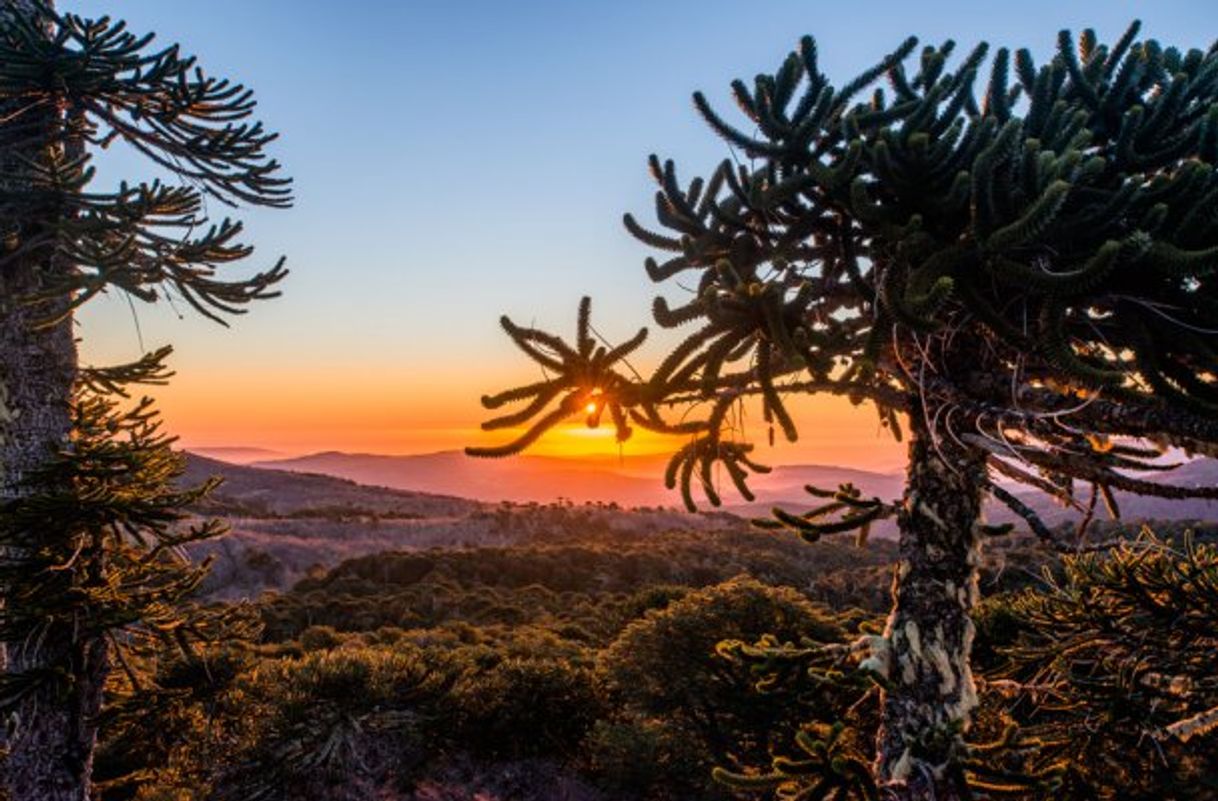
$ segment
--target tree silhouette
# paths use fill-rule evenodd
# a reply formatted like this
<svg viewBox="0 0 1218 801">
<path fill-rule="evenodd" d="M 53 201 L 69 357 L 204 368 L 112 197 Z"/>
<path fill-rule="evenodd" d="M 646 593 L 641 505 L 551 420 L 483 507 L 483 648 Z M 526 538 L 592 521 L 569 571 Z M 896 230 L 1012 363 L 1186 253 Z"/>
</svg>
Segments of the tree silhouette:
<svg viewBox="0 0 1218 801">
<path fill-rule="evenodd" d="M 194 494 L 172 490 L 181 467 L 145 405 L 124 411 L 115 405 L 130 384 L 166 381 L 165 348 L 126 366 L 79 366 L 73 329 L 74 310 L 111 289 L 142 301 L 177 300 L 218 322 L 253 300 L 272 297 L 285 273 L 281 262 L 248 278 L 222 279 L 219 269 L 250 255 L 238 221 L 209 219 L 207 204 L 288 206 L 290 185 L 265 150 L 275 137 L 250 119 L 256 105 L 249 89 L 207 75 L 175 46 L 154 49 L 151 36 L 132 35 L 121 22 L 62 14 L 39 0 L 0 1 L 0 300 L 0 535 L 4 604 L 0 624 L 7 660 L 2 699 L 8 719 L 2 786 L 13 801 L 87 799 L 102 687 L 114 660 L 122 660 L 133 626 L 183 645 L 204 629 L 178 614 L 177 606 L 198 582 L 197 571 L 172 556 L 184 541 L 217 533 L 211 526 L 187 535 L 175 527 Z M 170 177 L 169 182 L 123 183 L 109 192 L 93 186 L 92 151 L 113 145 L 130 148 Z"/>
<path fill-rule="evenodd" d="M 1170 451 L 1214 455 L 1218 444 L 1218 278 L 1218 175 L 1218 49 L 1182 51 L 1139 38 L 1136 23 L 1112 46 L 1062 31 L 1055 56 L 1039 67 L 1028 50 L 976 48 L 953 63 L 954 41 L 917 50 L 915 38 L 840 88 L 819 71 L 815 40 L 806 36 L 775 72 L 731 87 L 749 130 L 732 125 L 696 92 L 695 109 L 743 162 L 726 160 L 706 177 L 682 183 L 673 162 L 650 157 L 658 231 L 624 217 L 630 234 L 667 256 L 644 264 L 655 283 L 689 277 L 697 286 L 680 305 L 658 297 L 652 313 L 659 326 L 689 330 L 645 380 L 614 366 L 644 334 L 615 349 L 593 347 L 583 301 L 576 344 L 502 321 L 513 342 L 554 377 L 482 399 L 488 409 L 523 400 L 525 407 L 486 426 L 534 425 L 506 446 L 468 449 L 480 457 L 514 454 L 579 410 L 609 408 L 621 441 L 633 425 L 690 440 L 672 458 L 665 478 L 692 509 L 695 485 L 716 505 L 715 467 L 720 465 L 746 499 L 748 472 L 760 470 L 732 419 L 746 399 L 759 399 L 765 417 L 793 442 L 799 433 L 786 404 L 790 395 L 830 393 L 873 404 L 894 436 L 910 429 L 907 490 L 899 503 L 863 498 L 845 486 L 808 514 L 777 513 L 776 522 L 809 538 L 859 529 L 890 515 L 900 524 L 900 555 L 887 629 L 866 641 L 868 666 L 884 684 L 874 780 L 895 798 L 968 798 L 965 735 L 977 698 L 969 662 L 981 541 L 1008 529 L 983 525 L 980 507 L 987 494 L 1016 512 L 1051 548 L 1068 549 L 1014 492 L 1019 485 L 1044 492 L 1080 512 L 1080 542 L 1100 501 L 1117 515 L 1115 491 L 1175 498 L 1218 497 L 1218 488 L 1178 486 L 1144 477 L 1170 468 L 1161 457 Z"/>
</svg>

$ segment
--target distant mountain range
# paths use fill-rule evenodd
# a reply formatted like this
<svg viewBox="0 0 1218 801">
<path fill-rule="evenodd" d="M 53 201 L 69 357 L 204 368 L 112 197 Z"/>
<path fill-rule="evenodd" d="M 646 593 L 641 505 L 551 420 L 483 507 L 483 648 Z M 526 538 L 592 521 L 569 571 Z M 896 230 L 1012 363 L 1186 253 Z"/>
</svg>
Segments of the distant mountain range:
<svg viewBox="0 0 1218 801">
<path fill-rule="evenodd" d="M 238 446 L 215 446 L 209 447 L 187 448 L 190 452 L 196 455 L 239 465 L 248 464 L 256 461 L 283 458 L 287 455 L 282 452 L 265 448 Z"/>
<path fill-rule="evenodd" d="M 679 494 L 662 486 L 665 455 L 585 458 L 580 459 L 528 455 L 496 460 L 474 459 L 455 451 L 399 456 L 346 453 L 333 451 L 293 458 L 255 461 L 254 467 L 336 476 L 363 484 L 467 498 L 487 502 L 550 502 L 563 498 L 576 502 L 616 502 L 624 506 L 681 506 Z M 721 488 L 727 510 L 753 515 L 777 504 L 797 508 L 810 501 L 803 488 L 806 484 L 831 488 L 849 480 L 866 494 L 895 499 L 902 494 L 904 478 L 900 473 L 882 473 L 828 465 L 790 465 L 775 467 L 771 473 L 754 476 L 749 483 L 757 497 L 753 503 L 744 502 L 724 476 Z M 1218 501 L 1177 501 L 1116 493 L 1119 505 L 1126 519 L 1218 519 Z M 1177 486 L 1212 486 L 1218 484 L 1218 460 L 1200 459 L 1153 478 Z M 1018 493 L 1050 523 L 1074 517 L 1075 513 L 1059 506 L 1038 492 Z M 1004 509 L 993 509 L 990 516 L 997 521 L 1011 518 Z"/>
<path fill-rule="evenodd" d="M 469 459 L 456 451 L 416 456 L 381 456 L 332 452 L 244 466 L 188 453 L 185 484 L 195 484 L 217 475 L 225 481 L 196 512 L 224 517 L 234 526 L 230 536 L 191 549 L 218 559 L 208 585 L 218 597 L 252 597 L 265 588 L 286 587 L 317 565 L 330 566 L 351 557 L 388 550 L 511 544 L 537 530 L 547 530 L 579 520 L 596 521 L 612 530 L 662 532 L 676 530 L 747 526 L 743 518 L 767 514 L 771 505 L 800 510 L 812 502 L 802 490 L 805 483 L 829 488 L 850 480 L 867 494 L 895 500 L 902 494 L 903 476 L 819 465 L 782 466 L 752 482 L 759 499 L 747 505 L 725 487 L 726 515 L 689 515 L 679 510 L 679 495 L 662 488 L 663 456 L 581 460 L 528 456 L 493 461 Z M 1116 494 L 1125 521 L 1189 519 L 1218 521 L 1218 502 L 1142 498 Z M 1218 483 L 1218 461 L 1200 459 L 1160 479 L 1181 486 L 1211 486 Z M 1050 525 L 1077 516 L 1037 492 L 1019 493 Z M 551 503 L 561 497 L 580 505 L 582 516 L 564 516 L 562 507 L 528 505 Z M 896 526 L 887 520 L 872 531 L 875 537 L 893 537 Z M 1011 513 L 991 505 L 988 517 L 994 522 L 1012 520 Z M 645 511 L 607 508 L 608 501 L 624 507 L 650 507 Z"/>
<path fill-rule="evenodd" d="M 181 480 L 185 486 L 197 485 L 213 477 L 223 478 L 223 484 L 213 492 L 206 503 L 216 510 L 230 516 L 239 516 L 243 513 L 258 515 L 289 515 L 329 509 L 354 508 L 381 515 L 420 517 L 448 516 L 468 513 L 485 506 L 478 501 L 435 493 L 427 493 L 360 484 L 342 477 L 314 472 L 277 470 L 233 464 L 191 452 L 187 454 L 186 471 Z"/>
<path fill-rule="evenodd" d="M 583 458 L 579 459 L 529 455 L 492 460 L 470 458 L 455 450 L 430 454 L 397 456 L 325 452 L 296 458 L 255 461 L 253 466 L 335 476 L 365 484 L 464 497 L 483 501 L 550 502 L 563 498 L 576 502 L 616 502 L 625 506 L 681 506 L 680 494 L 663 487 L 663 473 L 668 459 L 666 455 Z M 749 481 L 758 501 L 748 505 L 738 496 L 725 475 L 721 487 L 726 505 L 735 509 L 767 508 L 778 502 L 798 502 L 805 497 L 804 484 L 833 487 L 848 480 L 867 493 L 891 498 L 900 494 L 903 476 L 822 465 L 777 466 L 770 474 L 757 475 Z"/>
<path fill-rule="evenodd" d="M 659 535 L 676 530 L 739 529 L 747 524 L 731 514 L 695 515 L 669 510 L 631 511 L 607 506 L 513 505 L 364 484 L 329 475 L 235 465 L 188 452 L 182 484 L 189 487 L 218 476 L 224 482 L 192 510 L 200 516 L 225 518 L 232 530 L 224 537 L 187 547 L 196 558 L 210 557 L 215 560 L 204 590 L 213 598 L 255 597 L 265 589 L 284 589 L 312 570 L 330 567 L 344 560 L 386 551 L 511 545 L 543 532 L 548 536 L 573 526 L 582 536 L 625 534 Z"/>
</svg>

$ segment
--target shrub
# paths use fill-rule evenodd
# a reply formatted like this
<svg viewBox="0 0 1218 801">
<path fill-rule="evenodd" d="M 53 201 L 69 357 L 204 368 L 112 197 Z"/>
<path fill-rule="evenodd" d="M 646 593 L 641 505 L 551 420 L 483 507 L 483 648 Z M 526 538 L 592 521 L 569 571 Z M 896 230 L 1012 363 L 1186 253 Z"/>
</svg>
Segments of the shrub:
<svg viewBox="0 0 1218 801">
<path fill-rule="evenodd" d="M 452 683 L 452 666 L 435 654 L 413 648 L 381 649 L 351 647 L 306 653 L 302 658 L 263 663 L 252 675 L 247 692 L 261 710 L 260 720 L 246 753 L 236 760 L 231 775 L 222 778 L 217 799 L 246 799 L 250 796 L 269 799 L 358 799 L 379 797 L 380 788 L 404 782 L 431 754 L 431 738 L 427 736 L 427 724 Z"/>
<path fill-rule="evenodd" d="M 711 766 L 767 757 L 773 745 L 771 732 L 797 726 L 802 713 L 797 702 L 789 693 L 756 694 L 748 668 L 716 655 L 716 645 L 727 638 L 752 642 L 769 633 L 781 640 L 796 642 L 805 637 L 820 641 L 839 640 L 843 632 L 830 616 L 792 589 L 770 587 L 749 578 L 738 578 L 691 593 L 629 625 L 601 655 L 598 666 L 608 692 L 629 713 L 665 720 L 683 735 L 676 741 L 697 743 L 708 792 Z"/>
<path fill-rule="evenodd" d="M 591 670 L 555 660 L 507 659 L 484 671 L 470 672 L 461 679 L 455 691 L 454 732 L 456 742 L 478 754 L 499 758 L 548 757 L 567 757 L 576 753 L 588 731 L 601 714 L 602 709 L 593 685 Z"/>
</svg>

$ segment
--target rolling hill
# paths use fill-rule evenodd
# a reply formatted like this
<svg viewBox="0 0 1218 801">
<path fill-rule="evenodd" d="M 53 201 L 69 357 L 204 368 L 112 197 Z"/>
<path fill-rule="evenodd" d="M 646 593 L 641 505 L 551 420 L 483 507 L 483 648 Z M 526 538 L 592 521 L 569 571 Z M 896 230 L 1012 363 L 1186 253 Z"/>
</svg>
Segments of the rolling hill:
<svg viewBox="0 0 1218 801">
<path fill-rule="evenodd" d="M 562 498 L 578 502 L 615 502 L 624 506 L 681 506 L 679 494 L 664 487 L 662 478 L 667 455 L 584 458 L 577 459 L 528 455 L 498 460 L 473 459 L 455 450 L 430 454 L 396 456 L 327 452 L 288 459 L 254 462 L 255 466 L 337 476 L 365 484 L 471 498 L 491 502 L 552 502 Z M 725 502 L 734 510 L 755 512 L 780 502 L 799 501 L 805 484 L 833 487 L 846 480 L 854 483 L 867 493 L 893 498 L 900 494 L 903 476 L 831 466 L 777 466 L 771 474 L 755 476 L 749 483 L 758 497 L 754 504 L 745 503 L 725 486 Z"/>
<path fill-rule="evenodd" d="M 797 510 L 809 504 L 803 485 L 829 486 L 850 480 L 868 494 L 893 499 L 901 497 L 902 476 L 816 465 L 782 466 L 752 482 L 758 499 L 749 504 L 728 493 L 725 511 L 690 515 L 679 509 L 679 495 L 662 487 L 663 457 L 579 460 L 529 456 L 497 461 L 474 460 L 455 452 L 413 456 L 379 456 L 332 452 L 244 467 L 192 454 L 187 457 L 186 484 L 220 475 L 225 481 L 198 510 L 199 514 L 226 517 L 234 529 L 228 537 L 198 547 L 195 553 L 217 558 L 211 588 L 220 597 L 250 596 L 268 588 L 285 588 L 310 572 L 355 557 L 391 550 L 510 545 L 544 532 L 584 527 L 611 538 L 618 534 L 747 527 L 746 518 L 767 513 L 774 504 Z M 1124 520 L 1218 520 L 1218 502 L 1144 498 L 1116 493 Z M 1160 479 L 1180 486 L 1211 486 L 1218 482 L 1218 461 L 1198 459 Z M 1035 492 L 1019 493 L 1050 525 L 1077 518 L 1078 514 Z M 1014 519 L 1010 512 L 991 504 L 988 517 L 995 523 Z M 885 521 L 872 532 L 878 538 L 895 536 L 893 521 Z"/>
<path fill-rule="evenodd" d="M 662 455 L 571 459 L 528 455 L 498 460 L 473 459 L 455 451 L 421 455 L 396 456 L 327 452 L 289 459 L 255 462 L 256 467 L 324 474 L 394 489 L 459 496 L 489 502 L 552 502 L 563 498 L 578 502 L 615 502 L 623 506 L 681 506 L 679 493 L 664 488 L 662 478 L 667 458 Z M 743 515 L 765 514 L 774 505 L 798 509 L 809 503 L 803 488 L 807 484 L 832 488 L 843 482 L 852 482 L 867 494 L 895 500 L 902 495 L 904 477 L 898 473 L 881 473 L 827 465 L 787 465 L 749 479 L 757 500 L 749 504 L 737 495 L 731 485 L 722 487 L 726 510 Z M 1174 500 L 1115 493 L 1124 518 L 1131 520 L 1218 519 L 1218 501 Z M 1213 486 L 1218 484 L 1218 459 L 1198 459 L 1152 479 L 1176 486 Z M 1062 507 L 1040 493 L 1020 488 L 1017 494 L 1051 524 L 1078 517 L 1076 511 Z M 1014 519 L 1004 508 L 992 507 L 989 515 L 996 522 Z M 883 536 L 889 528 L 876 532 Z"/>
<path fill-rule="evenodd" d="M 725 513 L 694 515 L 662 508 L 630 510 L 601 502 L 587 505 L 491 503 L 453 496 L 368 485 L 329 475 L 235 465 L 188 453 L 183 485 L 194 485 L 216 476 L 224 482 L 194 510 L 201 517 L 224 517 L 232 529 L 226 537 L 189 547 L 192 557 L 215 560 L 206 589 L 215 598 L 252 597 L 267 589 L 284 589 L 307 575 L 349 559 L 382 552 L 509 545 L 540 535 L 568 531 L 600 532 L 607 540 L 619 533 L 645 535 L 677 530 L 693 531 L 745 527 L 743 520 Z"/>
<path fill-rule="evenodd" d="M 311 512 L 320 513 L 346 507 L 385 516 L 406 517 L 430 517 L 466 514 L 483 507 L 478 501 L 432 493 L 361 484 L 343 477 L 315 472 L 277 470 L 238 465 L 188 452 L 183 484 L 197 484 L 212 477 L 222 477 L 223 484 L 213 492 L 208 502 L 211 508 L 226 515 L 279 516 L 287 515 L 306 516 Z"/>
</svg>

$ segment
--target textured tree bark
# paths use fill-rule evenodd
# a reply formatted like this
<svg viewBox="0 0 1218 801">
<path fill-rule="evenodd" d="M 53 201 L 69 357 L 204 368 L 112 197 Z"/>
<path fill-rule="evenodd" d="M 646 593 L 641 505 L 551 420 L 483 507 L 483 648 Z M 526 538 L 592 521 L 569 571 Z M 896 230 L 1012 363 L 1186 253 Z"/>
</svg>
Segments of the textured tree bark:
<svg viewBox="0 0 1218 801">
<path fill-rule="evenodd" d="M 64 626 L 42 631 L 19 642 L 4 643 L 1 666 L 9 674 L 56 671 L 68 678 L 24 697 L 7 715 L 0 787 L 11 801 L 88 801 L 97 719 L 109 665 L 108 647 L 103 639 L 80 639 Z M 78 365 L 72 318 L 66 318 L 54 326 L 37 328 L 37 321 L 61 313 L 70 299 L 66 296 L 33 310 L 23 299 L 44 289 L 57 272 L 72 268 L 49 256 L 15 256 L 0 265 L 0 397 L 0 504 L 28 492 L 23 482 L 57 449 L 67 444 L 71 427 L 70 406 Z M 13 121 L 0 126 L 0 180 L 14 187 L 21 184 L 26 162 L 43 156 L 45 145 L 29 145 L 31 129 L 44 125 L 49 139 L 60 130 L 65 110 L 53 108 L 11 116 L 22 102 L 0 103 L 0 118 Z M 11 256 L 46 223 L 27 209 L 4 208 L 4 241 L 1 256 Z M 33 7 L 31 0 L 0 0 L 0 14 L 29 13 Z M 78 150 L 79 144 L 68 143 L 68 151 Z M 19 552 L 3 556 L 20 559 Z"/>
<path fill-rule="evenodd" d="M 20 300 L 41 288 L 46 267 L 27 259 L 19 259 L 0 269 L 0 379 L 5 385 L 7 413 L 0 445 L 0 463 L 4 468 L 0 480 L 0 501 L 17 497 L 23 492 L 22 483 L 31 470 L 44 463 L 53 449 L 65 443 L 70 424 L 70 396 L 76 373 L 76 350 L 70 319 L 41 332 L 33 330 L 34 312 Z"/>
<path fill-rule="evenodd" d="M 90 801 L 94 751 L 97 738 L 97 717 L 101 707 L 103 690 L 110 667 L 109 652 L 105 641 L 99 638 L 79 639 L 71 637 L 69 632 L 51 631 L 46 641 L 34 652 L 15 651 L 10 659 L 13 671 L 54 668 L 65 671 L 70 677 L 69 684 L 35 692 L 18 706 L 3 768 L 3 786 L 11 801 Z"/>
<path fill-rule="evenodd" d="M 18 496 L 25 474 L 45 460 L 51 449 L 65 440 L 69 426 L 69 396 L 76 372 L 76 353 L 70 321 L 39 332 L 33 331 L 34 313 L 21 299 L 42 289 L 50 266 L 43 258 L 6 258 L 0 269 L 0 383 L 5 388 L 0 394 L 5 406 L 0 411 L 0 501 Z M 44 147 L 29 143 L 31 133 L 41 130 L 50 138 L 62 113 L 54 108 L 26 112 L 20 99 L 0 102 L 0 185 L 17 188 L 28 182 L 26 164 L 39 158 Z M 11 256 L 34 232 L 37 223 L 26 210 L 5 206 L 2 211 L 3 236 L 0 240 L 0 256 Z M 35 8 L 34 0 L 0 0 L 0 16 L 32 13 Z"/>
<path fill-rule="evenodd" d="M 882 697 L 882 721 L 877 743 L 877 776 L 891 798 L 903 801 L 954 801 L 966 797 L 957 763 L 962 747 L 962 734 L 978 701 L 969 662 L 974 630 L 970 614 L 976 601 L 980 546 L 981 502 L 986 474 L 984 453 L 943 437 L 934 442 L 915 411 L 909 453 L 908 479 L 903 509 L 899 516 L 900 560 L 893 588 L 893 606 L 885 633 L 885 661 L 892 688 Z"/>
</svg>

